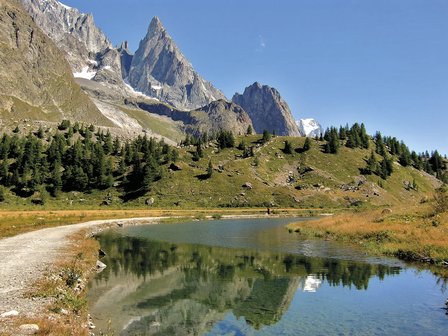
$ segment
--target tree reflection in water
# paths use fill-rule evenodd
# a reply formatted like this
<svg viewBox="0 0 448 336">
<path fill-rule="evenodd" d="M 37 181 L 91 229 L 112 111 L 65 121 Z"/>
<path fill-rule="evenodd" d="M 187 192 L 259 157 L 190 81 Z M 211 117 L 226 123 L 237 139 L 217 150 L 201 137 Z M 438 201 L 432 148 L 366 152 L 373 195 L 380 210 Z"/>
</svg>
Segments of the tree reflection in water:
<svg viewBox="0 0 448 336">
<path fill-rule="evenodd" d="M 121 335 L 160 335 L 167 334 L 174 335 L 201 334 L 209 330 L 230 311 L 238 318 L 243 318 L 250 325 L 256 329 L 277 323 L 288 308 L 294 295 L 297 290 L 316 291 L 323 281 L 332 286 L 347 286 L 362 290 L 368 288 L 369 279 L 375 276 L 382 279 L 387 275 L 399 274 L 399 268 L 344 260 L 319 258 L 262 251 L 225 248 L 186 244 L 176 244 L 146 240 L 136 237 L 122 236 L 110 230 L 98 237 L 101 247 L 107 254 L 102 260 L 108 267 L 93 280 L 89 294 L 90 310 L 98 327 L 102 330 L 110 329 Z"/>
</svg>

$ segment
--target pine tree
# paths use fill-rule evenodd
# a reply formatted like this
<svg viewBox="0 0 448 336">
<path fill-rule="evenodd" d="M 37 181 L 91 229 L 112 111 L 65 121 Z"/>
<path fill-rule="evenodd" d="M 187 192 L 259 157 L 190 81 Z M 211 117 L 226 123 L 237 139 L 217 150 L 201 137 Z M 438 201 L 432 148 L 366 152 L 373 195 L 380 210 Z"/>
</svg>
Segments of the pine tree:
<svg viewBox="0 0 448 336">
<path fill-rule="evenodd" d="M 246 132 L 247 135 L 252 135 L 253 131 L 252 127 L 253 126 L 249 125 Z"/>
<path fill-rule="evenodd" d="M 386 149 L 384 144 L 383 139 L 380 132 L 377 132 L 375 135 L 375 139 L 376 153 L 384 157 L 386 154 Z"/>
<path fill-rule="evenodd" d="M 244 151 L 246 150 L 246 142 L 243 140 L 245 139 L 241 140 L 238 146 L 237 145 L 237 149 Z"/>
<path fill-rule="evenodd" d="M 9 167 L 8 160 L 6 155 L 4 155 L 2 159 L 2 161 L 0 165 L 0 183 L 5 186 L 8 186 L 9 184 Z"/>
<path fill-rule="evenodd" d="M 210 159 L 208 164 L 207 171 L 207 178 L 210 178 L 212 176 L 213 172 L 213 168 L 211 160 Z"/>
<path fill-rule="evenodd" d="M 374 151 L 372 149 L 370 157 L 368 158 L 366 168 L 364 169 L 364 173 L 368 175 L 373 174 L 371 173 L 376 173 L 378 169 L 378 164 L 376 160 Z"/>
<path fill-rule="evenodd" d="M 360 146 L 363 148 L 368 149 L 369 147 L 369 137 L 367 134 L 364 123 L 362 123 L 360 129 L 360 136 L 359 134 L 360 140 Z"/>
<path fill-rule="evenodd" d="M 292 154 L 293 152 L 293 150 L 292 145 L 290 141 L 286 140 L 284 144 L 284 147 L 283 152 L 286 154 Z"/>
<path fill-rule="evenodd" d="M 262 144 L 264 144 L 268 142 L 271 138 L 271 134 L 265 129 L 263 132 L 263 134 L 261 140 Z"/>
<path fill-rule="evenodd" d="M 303 147 L 303 151 L 308 151 L 311 147 L 311 139 L 308 137 L 306 137 Z"/>
<path fill-rule="evenodd" d="M 61 167 L 62 165 L 60 161 L 56 161 L 53 165 L 54 167 L 51 176 L 50 180 L 51 188 L 51 192 L 52 196 L 57 197 L 62 189 L 63 184 L 62 177 Z"/>
<path fill-rule="evenodd" d="M 331 128 L 328 132 L 328 136 L 327 138 L 329 139 L 325 147 L 325 152 L 328 153 L 337 154 L 340 146 L 339 139 L 338 130 L 337 132 L 336 128 Z"/>
<path fill-rule="evenodd" d="M 36 134 L 39 139 L 43 139 L 45 136 L 44 131 L 42 127 L 43 126 L 40 126 Z"/>
</svg>

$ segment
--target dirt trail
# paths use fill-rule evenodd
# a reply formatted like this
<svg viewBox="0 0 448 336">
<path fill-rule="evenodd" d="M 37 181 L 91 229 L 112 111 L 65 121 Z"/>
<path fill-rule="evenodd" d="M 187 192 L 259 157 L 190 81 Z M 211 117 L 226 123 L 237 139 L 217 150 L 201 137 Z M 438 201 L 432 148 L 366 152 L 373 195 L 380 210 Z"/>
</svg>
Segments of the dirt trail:
<svg viewBox="0 0 448 336">
<path fill-rule="evenodd" d="M 140 218 L 105 220 L 99 220 L 76 224 L 44 229 L 39 230 L 0 240 L 0 314 L 14 310 L 18 311 L 20 316 L 28 316 L 33 315 L 43 308 L 45 301 L 40 299 L 25 298 L 24 295 L 29 287 L 39 278 L 43 276 L 44 272 L 51 266 L 68 242 L 68 237 L 75 232 L 82 229 L 87 229 L 102 225 L 117 223 L 130 224 L 155 223 L 166 217 L 148 217 L 144 218 Z"/>
</svg>

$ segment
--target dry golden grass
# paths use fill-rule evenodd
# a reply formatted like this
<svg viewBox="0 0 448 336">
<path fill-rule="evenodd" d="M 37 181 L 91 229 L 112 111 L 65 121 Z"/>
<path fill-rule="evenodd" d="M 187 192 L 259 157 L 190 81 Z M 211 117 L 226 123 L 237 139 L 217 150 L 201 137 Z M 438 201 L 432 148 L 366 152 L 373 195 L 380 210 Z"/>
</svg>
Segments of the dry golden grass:
<svg viewBox="0 0 448 336">
<path fill-rule="evenodd" d="M 432 215 L 430 205 L 418 205 L 420 206 L 395 208 L 391 212 L 379 210 L 367 211 L 360 213 L 347 213 L 320 219 L 315 221 L 294 223 L 288 226 L 289 230 L 297 232 L 304 235 L 350 242 L 363 246 L 371 252 L 396 256 L 404 259 L 425 261 L 444 264 L 448 259 L 448 212 Z"/>
<path fill-rule="evenodd" d="M 144 217 L 172 216 L 175 217 L 203 217 L 216 214 L 225 215 L 247 215 L 252 214 L 259 215 L 266 212 L 266 208 L 236 208 L 232 209 L 206 209 L 184 210 L 156 209 L 114 210 L 61 210 L 53 211 L 49 210 L 33 211 L 0 211 L 0 238 L 7 237 L 48 227 L 79 223 L 93 220 Z M 275 209 L 275 213 L 295 215 L 308 214 L 309 209 Z"/>
</svg>

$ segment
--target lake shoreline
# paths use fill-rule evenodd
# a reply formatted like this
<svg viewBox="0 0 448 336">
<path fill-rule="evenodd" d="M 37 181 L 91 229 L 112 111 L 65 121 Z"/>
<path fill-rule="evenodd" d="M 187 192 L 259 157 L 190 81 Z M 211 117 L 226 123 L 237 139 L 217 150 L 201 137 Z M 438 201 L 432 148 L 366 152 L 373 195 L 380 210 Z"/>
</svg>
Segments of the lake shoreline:
<svg viewBox="0 0 448 336">
<path fill-rule="evenodd" d="M 448 277 L 448 240 L 445 235 L 448 230 L 448 213 L 432 214 L 427 206 L 420 205 L 415 207 L 375 210 L 371 210 L 358 213 L 347 213 L 305 222 L 292 223 L 286 226 L 290 233 L 294 233 L 304 237 L 308 237 L 345 242 L 361 247 L 371 254 L 375 255 L 392 256 L 404 261 L 440 267 L 442 276 Z"/>
<path fill-rule="evenodd" d="M 105 219 L 36 230 L 0 240 L 0 244 L 14 246 L 15 248 L 8 250 L 8 256 L 2 255 L 4 260 L 10 259 L 11 268 L 17 275 L 12 278 L 22 278 L 21 287 L 13 292 L 17 300 L 23 300 L 17 304 L 3 304 L 0 314 L 13 315 L 0 317 L 0 321 L 3 326 L 0 332 L 14 336 L 21 324 L 37 324 L 41 331 L 50 330 L 58 330 L 63 334 L 65 326 L 80 325 L 87 335 L 89 328 L 94 328 L 89 319 L 88 312 L 85 307 L 87 291 L 86 284 L 97 273 L 97 263 L 100 259 L 98 252 L 100 247 L 92 237 L 107 229 L 139 225 L 161 224 L 165 222 L 189 220 L 239 219 L 252 218 L 274 218 L 300 216 L 296 213 L 263 214 L 257 213 L 238 215 L 234 214 L 226 215 L 216 215 L 214 211 L 209 211 L 210 215 L 184 216 L 139 217 L 131 218 Z M 42 260 L 30 243 L 36 241 L 45 241 L 45 236 L 52 234 L 51 241 L 45 247 L 51 258 Z M 17 265 L 14 261 L 15 257 L 23 252 L 14 250 L 22 248 L 26 249 L 23 253 L 35 259 L 35 266 L 28 260 L 24 265 Z M 68 283 L 65 274 L 67 270 L 72 271 L 75 263 L 77 279 L 75 284 Z M 2 272 L 6 275 L 11 274 L 7 268 L 3 268 Z M 56 293 L 48 287 L 62 289 Z M 8 288 L 2 288 L 3 292 L 10 294 Z M 54 297 L 62 297 L 62 303 L 57 301 Z M 13 286 L 10 284 L 2 285 L 2 287 Z M 63 308 L 64 303 L 69 304 Z"/>
</svg>

